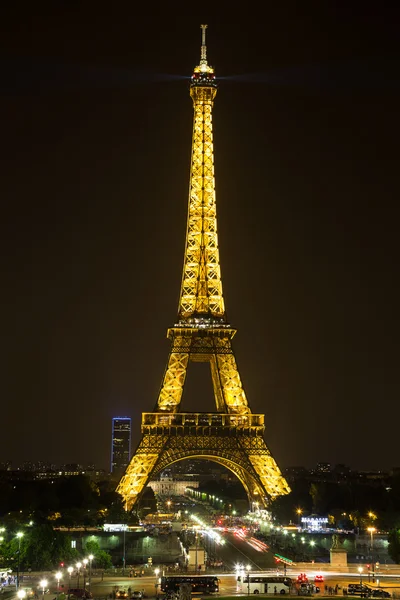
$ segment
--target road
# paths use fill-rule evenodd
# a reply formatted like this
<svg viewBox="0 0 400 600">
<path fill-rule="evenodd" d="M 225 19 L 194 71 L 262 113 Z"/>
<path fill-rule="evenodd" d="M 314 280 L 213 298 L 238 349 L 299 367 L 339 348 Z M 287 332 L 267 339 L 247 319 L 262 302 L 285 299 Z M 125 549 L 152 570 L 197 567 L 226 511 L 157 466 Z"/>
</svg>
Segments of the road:
<svg viewBox="0 0 400 600">
<path fill-rule="evenodd" d="M 138 590 L 144 590 L 147 597 L 152 599 L 157 595 L 155 586 L 157 578 L 154 574 L 136 578 L 124 577 L 106 577 L 103 581 L 99 578 L 93 578 L 91 590 L 95 598 L 109 598 L 117 587 L 126 589 L 131 588 L 131 592 Z M 337 583 L 340 587 L 339 593 L 342 597 L 342 589 L 350 583 L 357 583 L 360 577 L 355 564 L 351 573 L 334 572 L 320 569 L 321 565 L 300 565 L 294 569 L 288 569 L 287 575 L 293 579 L 297 578 L 298 573 L 303 572 L 307 573 L 309 580 L 313 581 L 315 574 L 323 574 L 324 582 L 321 586 L 321 596 L 325 596 L 324 591 L 324 585 L 334 587 Z M 242 589 L 238 586 L 236 574 L 232 572 L 215 572 L 220 581 L 220 596 L 241 594 L 245 596 L 247 591 L 245 582 Z M 394 572 L 390 572 L 380 575 L 380 586 L 392 593 L 396 592 L 397 597 L 400 598 L 400 568 Z M 232 540 L 232 547 L 225 545 L 229 556 L 234 555 L 240 545 L 236 540 Z M 4 600 L 17 600 L 16 593 L 11 590 L 3 595 Z M 45 594 L 44 600 L 54 600 L 57 594 L 53 589 L 51 594 Z M 363 576 L 363 583 L 376 588 L 377 584 L 368 583 L 368 577 Z M 268 574 L 276 574 L 276 567 L 272 570 L 269 570 Z M 256 567 L 250 571 L 255 573 Z M 281 569 L 279 574 L 284 574 Z"/>
<path fill-rule="evenodd" d="M 136 590 L 145 590 L 147 597 L 154 597 L 156 591 L 155 586 L 156 580 L 156 576 L 146 576 L 138 578 L 110 578 L 105 581 L 94 583 L 92 587 L 93 594 L 96 598 L 105 597 L 111 594 L 116 587 L 122 588 L 126 588 L 130 587 L 132 592 Z M 359 580 L 359 573 L 343 573 L 337 572 L 333 573 L 323 572 L 324 576 L 324 582 L 321 586 L 321 595 L 324 596 L 324 586 L 326 585 L 334 588 L 336 584 L 340 587 L 339 595 L 343 595 L 342 589 L 350 583 L 357 583 Z M 228 595 L 235 595 L 238 593 L 246 594 L 247 590 L 244 582 L 242 590 L 237 582 L 236 574 L 232 573 L 218 573 L 217 575 L 220 581 L 220 596 Z M 380 579 L 380 587 L 392 592 L 396 592 L 400 595 L 400 575 Z M 310 568 L 305 571 L 308 576 L 310 581 L 313 581 L 314 575 L 322 572 L 318 569 Z M 299 570 L 291 570 L 286 574 L 295 580 L 297 577 Z M 362 581 L 373 588 L 378 586 L 368 582 L 365 577 Z M 275 569 L 272 573 L 276 573 Z"/>
</svg>

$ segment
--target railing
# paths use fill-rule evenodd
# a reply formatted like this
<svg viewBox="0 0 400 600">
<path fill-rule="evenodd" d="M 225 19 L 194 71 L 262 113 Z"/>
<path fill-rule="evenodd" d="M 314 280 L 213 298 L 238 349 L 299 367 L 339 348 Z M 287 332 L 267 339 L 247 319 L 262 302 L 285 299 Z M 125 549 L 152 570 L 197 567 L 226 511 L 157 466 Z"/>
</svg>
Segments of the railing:
<svg viewBox="0 0 400 600">
<path fill-rule="evenodd" d="M 264 427 L 264 415 L 248 413 L 243 415 L 215 413 L 159 413 L 142 413 L 142 426 L 149 427 L 161 427 L 192 426 L 241 428 L 256 427 Z"/>
</svg>

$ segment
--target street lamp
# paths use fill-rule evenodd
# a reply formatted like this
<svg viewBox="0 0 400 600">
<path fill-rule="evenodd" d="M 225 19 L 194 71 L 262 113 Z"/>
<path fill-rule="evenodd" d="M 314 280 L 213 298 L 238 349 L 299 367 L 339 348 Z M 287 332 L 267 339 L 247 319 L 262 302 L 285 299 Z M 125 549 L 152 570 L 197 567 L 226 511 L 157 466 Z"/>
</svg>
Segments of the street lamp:
<svg viewBox="0 0 400 600">
<path fill-rule="evenodd" d="M 26 591 L 24 589 L 20 589 L 19 591 L 18 589 L 17 595 L 20 600 L 23 600 L 26 596 Z"/>
<path fill-rule="evenodd" d="M 373 554 L 373 536 L 376 531 L 376 528 L 374 527 L 368 527 L 367 530 L 370 534 L 371 540 L 371 554 Z"/>
<path fill-rule="evenodd" d="M 71 576 L 73 571 L 73 567 L 71 566 L 70 565 L 67 569 L 69 576 L 69 585 L 68 594 L 68 598 L 70 597 L 71 581 Z"/>
<path fill-rule="evenodd" d="M 158 598 L 158 584 L 159 586 L 158 580 L 158 576 L 160 572 L 160 570 L 159 568 L 155 568 L 154 572 L 156 576 L 156 581 L 155 585 L 156 593 L 156 598 Z"/>
<path fill-rule="evenodd" d="M 123 569 L 122 573 L 123 575 L 125 574 L 126 558 L 126 531 L 127 525 L 125 524 L 123 524 Z"/>
<path fill-rule="evenodd" d="M 88 558 L 89 558 L 89 593 L 91 590 L 91 578 L 92 562 L 94 557 L 91 553 Z"/>
<path fill-rule="evenodd" d="M 84 580 L 83 584 L 85 590 L 86 588 L 86 568 L 88 561 L 89 560 L 85 558 L 82 562 L 83 562 L 83 572 Z"/>
<path fill-rule="evenodd" d="M 303 509 L 302 508 L 298 508 L 296 509 L 296 513 L 298 516 L 298 523 L 300 526 L 300 518 L 303 512 Z"/>
<path fill-rule="evenodd" d="M 55 573 L 55 577 L 57 581 L 57 597 L 59 593 L 60 578 L 61 579 L 62 577 L 62 573 L 59 571 Z"/>
<path fill-rule="evenodd" d="M 362 584 L 362 577 L 363 567 L 359 566 L 361 567 L 358 567 L 358 571 L 360 575 L 360 587 Z"/>
<path fill-rule="evenodd" d="M 47 588 L 48 582 L 46 579 L 42 579 L 40 582 L 40 586 L 42 589 L 42 600 L 44 600 L 44 596 L 46 588 Z"/>
<path fill-rule="evenodd" d="M 79 588 L 80 573 L 80 569 L 82 565 L 81 561 L 80 563 L 79 561 L 77 564 L 76 562 L 77 572 L 77 588 Z"/>
<path fill-rule="evenodd" d="M 16 589 L 20 588 L 19 587 L 19 585 L 20 575 L 19 577 L 20 571 L 20 557 L 21 539 L 25 533 L 22 532 L 18 532 L 16 535 L 18 539 L 18 561 L 17 574 L 17 578 Z"/>
<path fill-rule="evenodd" d="M 250 574 L 251 566 L 249 565 L 246 566 L 247 574 L 247 581 L 248 595 L 250 595 Z"/>
</svg>

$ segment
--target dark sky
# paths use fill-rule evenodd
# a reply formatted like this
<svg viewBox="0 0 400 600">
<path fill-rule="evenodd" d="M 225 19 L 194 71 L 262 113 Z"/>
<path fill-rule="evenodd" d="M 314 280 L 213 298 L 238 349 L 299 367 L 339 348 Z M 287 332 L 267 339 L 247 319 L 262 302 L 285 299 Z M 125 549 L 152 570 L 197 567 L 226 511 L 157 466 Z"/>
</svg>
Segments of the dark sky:
<svg viewBox="0 0 400 600">
<path fill-rule="evenodd" d="M 176 319 L 185 235 L 192 115 L 187 79 L 200 57 L 200 22 L 208 22 L 208 55 L 221 81 L 213 113 L 220 249 L 225 299 L 230 322 L 239 329 L 235 341 L 236 356 L 252 411 L 266 413 L 266 440 L 280 466 L 312 465 L 319 461 L 344 462 L 355 468 L 374 469 L 399 465 L 399 299 L 398 207 L 399 85 L 398 22 L 390 2 L 264 2 L 264 13 L 215 9 L 186 16 L 169 4 L 170 13 L 158 12 L 157 4 L 89 3 L 56 3 L 47 11 L 33 3 L 19 4 L 1 14 L 2 214 L 1 222 L 2 330 L 0 387 L 2 402 L 0 460 L 92 461 L 108 467 L 112 415 L 132 415 L 135 442 L 139 439 L 141 411 L 153 411 L 169 349 L 165 331 Z M 211 379 L 203 365 L 191 365 L 182 410 L 213 410 Z"/>
</svg>

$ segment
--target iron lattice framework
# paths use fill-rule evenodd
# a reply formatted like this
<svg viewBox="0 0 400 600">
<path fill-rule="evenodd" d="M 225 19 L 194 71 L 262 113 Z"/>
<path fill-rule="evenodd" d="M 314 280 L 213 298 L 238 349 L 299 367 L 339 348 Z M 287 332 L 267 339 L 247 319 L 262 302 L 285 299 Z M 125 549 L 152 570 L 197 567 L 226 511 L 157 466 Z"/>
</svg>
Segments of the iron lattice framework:
<svg viewBox="0 0 400 600">
<path fill-rule="evenodd" d="M 194 118 L 187 229 L 183 273 L 177 323 L 167 331 L 172 346 L 157 403 L 153 413 L 142 413 L 142 438 L 117 490 L 124 498 L 127 509 L 132 508 L 149 481 L 169 465 L 183 459 L 201 457 L 218 462 L 233 471 L 243 484 L 250 500 L 266 505 L 268 498 L 290 492 L 288 486 L 264 441 L 264 416 L 251 413 L 241 381 L 231 343 L 236 331 L 227 323 L 224 304 L 218 246 L 212 127 L 212 108 L 217 89 L 213 68 L 207 64 L 205 34 L 206 25 L 202 26 L 201 63 L 195 68 L 191 79 L 190 92 L 194 107 Z M 210 362 L 217 413 L 181 413 L 180 407 L 189 361 Z"/>
</svg>

